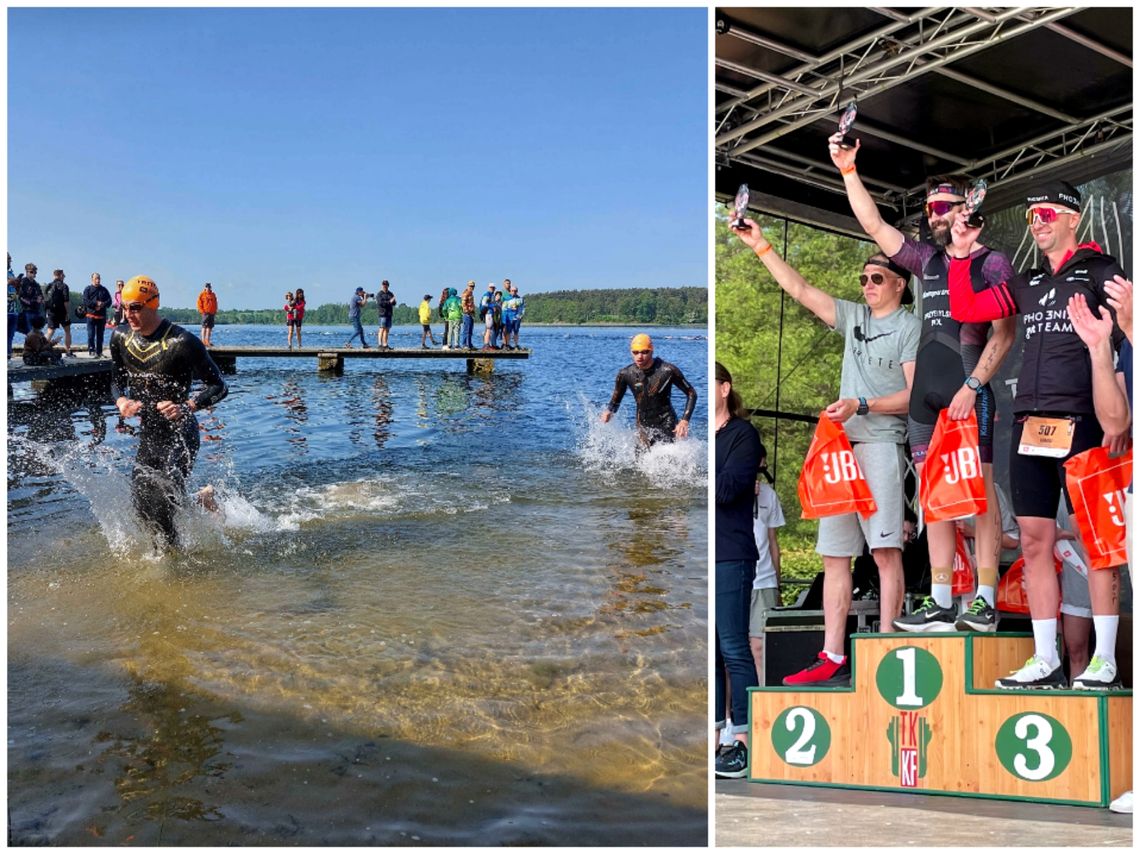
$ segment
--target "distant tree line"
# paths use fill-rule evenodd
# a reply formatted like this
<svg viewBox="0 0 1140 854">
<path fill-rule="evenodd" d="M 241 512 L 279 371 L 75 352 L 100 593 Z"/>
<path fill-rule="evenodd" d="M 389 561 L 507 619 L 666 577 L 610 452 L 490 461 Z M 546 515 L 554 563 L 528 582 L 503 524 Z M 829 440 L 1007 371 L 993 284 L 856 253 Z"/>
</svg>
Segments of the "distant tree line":
<svg viewBox="0 0 1140 854">
<path fill-rule="evenodd" d="M 526 306 L 525 322 L 575 325 L 592 324 L 652 324 L 663 325 L 708 324 L 708 289 L 703 287 L 681 287 L 677 288 L 655 288 L 601 289 L 524 294 Z M 216 315 L 217 324 L 257 324 L 284 325 L 283 309 L 222 309 Z M 348 301 L 341 303 L 329 303 L 306 309 L 305 323 L 319 325 L 348 325 Z M 162 308 L 163 315 L 176 323 L 195 324 L 200 316 L 195 308 Z M 418 323 L 418 303 L 413 306 L 398 303 L 392 320 L 396 325 Z M 375 318 L 375 306 L 371 303 L 364 308 L 365 322 Z M 433 311 L 433 322 L 438 322 L 437 312 Z M 433 297 L 433 310 L 437 302 Z"/>
</svg>

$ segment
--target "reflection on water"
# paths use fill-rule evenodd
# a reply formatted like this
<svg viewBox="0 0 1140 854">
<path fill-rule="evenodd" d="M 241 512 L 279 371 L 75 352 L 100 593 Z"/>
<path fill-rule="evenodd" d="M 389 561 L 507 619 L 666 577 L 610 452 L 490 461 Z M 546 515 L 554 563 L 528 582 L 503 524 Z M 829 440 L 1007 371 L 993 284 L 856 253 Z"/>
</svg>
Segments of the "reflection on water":
<svg viewBox="0 0 1140 854">
<path fill-rule="evenodd" d="M 186 550 L 163 556 L 150 555 L 132 514 L 128 475 L 136 439 L 105 426 L 116 417 L 106 401 L 49 405 L 30 397 L 15 402 L 9 423 L 9 795 L 16 841 L 61 844 L 565 844 L 705 843 L 705 444 L 697 439 L 638 453 L 628 420 L 599 425 L 591 400 L 608 396 L 611 363 L 626 357 L 626 334 L 607 332 L 557 340 L 558 353 L 482 377 L 407 364 L 382 373 L 352 368 L 336 379 L 266 366 L 239 367 L 229 399 L 203 422 L 204 445 L 190 486 L 214 485 L 222 513 L 189 508 L 179 518 Z M 701 388 L 704 341 L 674 344 L 691 380 Z M 580 367 L 572 378 L 561 369 L 567 358 Z"/>
</svg>

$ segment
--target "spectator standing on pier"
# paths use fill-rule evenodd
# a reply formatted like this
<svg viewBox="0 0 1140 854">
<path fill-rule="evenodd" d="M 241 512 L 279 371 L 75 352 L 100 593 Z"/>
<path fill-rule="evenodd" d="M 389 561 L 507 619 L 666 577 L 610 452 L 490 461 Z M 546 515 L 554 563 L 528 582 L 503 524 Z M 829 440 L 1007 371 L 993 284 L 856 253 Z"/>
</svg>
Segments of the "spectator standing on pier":
<svg viewBox="0 0 1140 854">
<path fill-rule="evenodd" d="M 461 324 L 463 315 L 462 310 L 462 303 L 455 288 L 449 288 L 448 297 L 444 304 L 443 312 L 448 324 L 448 333 L 443 349 L 458 349 L 459 345 Z"/>
<path fill-rule="evenodd" d="M 378 348 L 389 350 L 393 349 L 388 342 L 393 318 L 393 313 L 397 300 L 394 294 L 389 290 L 390 286 L 388 280 L 382 280 L 380 289 L 375 295 L 378 311 Z"/>
<path fill-rule="evenodd" d="M 62 326 L 64 333 L 65 356 L 72 356 L 70 291 L 64 281 L 66 275 L 62 269 L 55 269 L 53 273 L 53 280 L 47 287 L 44 294 L 46 308 L 48 339 L 54 342 L 55 331 Z"/>
<path fill-rule="evenodd" d="M 125 283 L 121 279 L 116 281 L 116 291 L 112 298 L 112 303 L 114 311 L 112 325 L 117 326 L 124 321 L 124 316 L 122 300 L 122 293 Z"/>
<path fill-rule="evenodd" d="M 491 311 L 493 320 L 492 335 L 492 345 L 493 349 L 502 349 L 502 344 L 499 343 L 503 332 L 503 293 L 496 291 L 492 302 Z"/>
<path fill-rule="evenodd" d="M 101 284 L 101 277 L 99 273 L 93 273 L 91 277 L 91 284 L 85 288 L 82 296 L 84 313 L 86 321 L 88 345 L 88 355 L 94 357 L 101 358 L 103 354 L 103 346 L 108 307 L 111 303 L 111 296 L 107 289 Z"/>
<path fill-rule="evenodd" d="M 292 350 L 292 344 L 295 319 L 295 308 L 293 292 L 285 292 L 285 300 L 283 309 L 285 316 L 285 322 L 287 329 L 287 344 L 289 349 Z"/>
<path fill-rule="evenodd" d="M 29 334 L 32 330 L 31 319 L 36 316 L 42 316 L 44 312 L 44 298 L 42 288 L 36 280 L 37 267 L 29 262 L 25 267 L 25 273 L 19 276 L 17 282 L 17 289 L 20 306 L 20 312 L 17 321 L 17 331 L 25 335 Z"/>
<path fill-rule="evenodd" d="M 218 310 L 217 295 L 213 292 L 211 283 L 207 282 L 198 298 L 197 307 L 201 317 L 201 323 L 200 336 L 203 344 L 207 347 L 212 346 L 212 333 L 215 323 L 215 317 Z"/>
<path fill-rule="evenodd" d="M 363 287 L 357 287 L 349 302 L 349 318 L 354 330 L 345 347 L 351 349 L 353 340 L 359 337 L 363 349 L 369 349 L 365 337 L 361 321 L 361 313 L 363 305 L 367 302 L 368 297 Z"/>
<path fill-rule="evenodd" d="M 476 309 L 474 295 L 475 284 L 474 280 L 469 280 L 461 296 L 462 318 L 462 329 L 460 347 L 467 349 L 473 349 L 473 328 Z"/>
<path fill-rule="evenodd" d="M 8 328 L 7 332 L 8 346 L 8 358 L 12 358 L 12 350 L 13 340 L 16 329 L 17 319 L 20 313 L 20 303 L 18 289 L 18 280 L 12 269 L 12 258 L 8 252 L 7 286 L 8 302 Z"/>
<path fill-rule="evenodd" d="M 504 343 L 507 349 L 518 349 L 518 336 L 522 318 L 525 311 L 525 301 L 518 293 L 518 288 L 512 284 L 510 279 L 504 279 L 504 286 L 505 294 L 503 306 Z M 511 344 L 512 335 L 514 343 L 513 348 Z"/>
<path fill-rule="evenodd" d="M 492 349 L 494 325 L 494 316 L 493 307 L 495 292 L 495 285 L 492 283 L 488 285 L 488 289 L 483 295 L 480 301 L 479 315 L 485 326 L 483 341 L 485 350 Z"/>
<path fill-rule="evenodd" d="M 428 349 L 427 341 L 430 339 L 433 345 L 437 343 L 434 338 L 430 325 L 432 309 L 431 298 L 431 294 L 425 294 L 418 310 L 420 322 L 422 326 L 421 344 L 421 348 Z"/>
<path fill-rule="evenodd" d="M 293 306 L 294 310 L 294 321 L 293 328 L 295 329 L 298 349 L 302 348 L 302 329 L 306 305 L 304 291 L 302 288 L 298 288 L 295 293 Z"/>
</svg>

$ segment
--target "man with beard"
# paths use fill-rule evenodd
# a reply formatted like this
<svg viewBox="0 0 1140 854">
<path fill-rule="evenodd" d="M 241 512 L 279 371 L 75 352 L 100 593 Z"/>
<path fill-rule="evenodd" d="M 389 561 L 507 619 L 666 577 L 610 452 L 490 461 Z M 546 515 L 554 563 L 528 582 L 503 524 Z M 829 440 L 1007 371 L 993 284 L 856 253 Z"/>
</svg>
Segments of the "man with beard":
<svg viewBox="0 0 1140 854">
<path fill-rule="evenodd" d="M 950 313 L 948 274 L 950 259 L 947 251 L 955 216 L 964 207 L 968 181 L 963 175 L 928 179 L 925 212 L 930 239 L 915 241 L 884 221 L 856 171 L 855 160 L 861 143 L 845 148 L 838 133 L 829 138 L 829 154 L 843 177 L 850 205 L 859 223 L 891 261 L 914 274 L 919 282 L 921 334 L 907 419 L 908 438 L 919 478 L 923 476 L 926 454 L 940 411 L 947 408 L 950 419 L 961 420 L 976 412 L 979 431 L 979 446 L 987 497 L 987 511 L 976 518 L 978 575 L 977 595 L 960 619 L 953 607 L 952 582 L 956 537 L 953 521 L 927 523 L 932 582 L 931 593 L 913 614 L 896 619 L 892 625 L 899 631 L 996 631 L 996 592 L 1001 535 L 1000 518 L 993 483 L 993 429 L 996 404 L 990 382 L 1013 344 L 1014 323 L 1011 317 L 993 322 L 993 335 L 989 335 L 990 323 L 958 323 Z M 979 288 L 1006 281 L 1014 272 L 1007 256 L 976 242 L 968 251 L 971 278 Z"/>
<path fill-rule="evenodd" d="M 616 377 L 614 392 L 600 416 L 601 423 L 607 423 L 617 410 L 627 389 L 631 390 L 636 404 L 636 419 L 640 441 L 643 447 L 650 447 L 659 441 L 672 442 L 674 438 L 683 439 L 688 435 L 689 424 L 697 401 L 697 392 L 688 382 L 678 367 L 654 356 L 653 343 L 647 334 L 638 334 L 633 337 L 630 345 L 633 362 L 619 371 Z M 671 392 L 675 388 L 686 396 L 686 404 L 679 421 L 671 401 Z"/>
</svg>

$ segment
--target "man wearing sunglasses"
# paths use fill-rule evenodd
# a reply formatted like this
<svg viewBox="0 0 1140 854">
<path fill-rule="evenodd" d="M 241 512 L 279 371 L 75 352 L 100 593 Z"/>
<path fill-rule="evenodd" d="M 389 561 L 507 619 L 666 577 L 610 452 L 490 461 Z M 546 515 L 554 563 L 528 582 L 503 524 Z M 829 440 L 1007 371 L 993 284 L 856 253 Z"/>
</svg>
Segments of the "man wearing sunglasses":
<svg viewBox="0 0 1140 854">
<path fill-rule="evenodd" d="M 617 410 L 627 389 L 632 391 L 636 405 L 636 419 L 640 441 L 643 447 L 650 447 L 659 441 L 672 442 L 674 438 L 685 438 L 688 434 L 689 423 L 697 401 L 697 392 L 688 382 L 678 367 L 654 356 L 653 343 L 647 334 L 637 334 L 630 343 L 633 363 L 621 369 L 617 374 L 613 395 L 599 417 L 606 424 Z M 685 408 L 679 421 L 671 401 L 671 394 L 674 387 L 686 396 Z"/>
<path fill-rule="evenodd" d="M 200 442 L 196 410 L 218 404 L 229 391 L 202 341 L 190 333 L 158 316 L 159 294 L 156 284 L 147 276 L 137 276 L 127 282 L 121 294 L 129 332 L 117 326 L 109 345 L 112 362 L 112 395 L 122 418 L 140 417 L 141 425 L 139 445 L 132 473 L 132 495 L 136 510 L 160 545 L 178 546 L 174 517 L 185 493 L 185 482 L 193 466 Z M 205 388 L 191 399 L 190 390 L 194 379 L 205 383 Z"/>
<path fill-rule="evenodd" d="M 968 181 L 963 175 L 928 179 L 925 212 L 929 239 L 914 241 L 884 221 L 856 171 L 855 160 L 861 143 L 844 149 L 837 134 L 829 138 L 829 152 L 843 179 L 851 208 L 861 226 L 891 260 L 915 274 L 919 281 L 921 334 L 908 415 L 908 439 L 918 475 L 921 480 L 927 451 L 940 411 L 946 408 L 951 419 L 964 419 L 974 410 L 979 427 L 979 446 L 989 510 L 975 519 L 979 591 L 961 618 L 953 606 L 952 582 L 956 537 L 954 522 L 927 523 L 932 590 L 913 614 L 894 621 L 894 628 L 901 631 L 996 631 L 995 611 L 1001 531 L 993 480 L 993 429 L 996 405 L 990 382 L 1013 345 L 1014 327 L 1012 320 L 997 320 L 990 335 L 990 323 L 963 324 L 954 319 L 950 310 L 948 280 L 950 229 L 964 206 Z M 1009 258 L 976 242 L 962 251 L 970 266 L 970 279 L 980 288 L 1006 280 L 1014 273 Z"/>
<path fill-rule="evenodd" d="M 1078 243 L 1081 193 L 1065 181 L 1050 181 L 1033 188 L 1026 201 L 1027 228 L 1043 258 L 1041 265 L 1011 277 L 1009 281 L 975 293 L 964 259 L 954 258 L 948 275 L 953 316 L 962 321 L 975 321 L 1020 314 L 1026 338 L 1014 401 L 1009 474 L 1013 509 L 1019 523 L 1035 645 L 1035 655 L 1019 670 L 996 683 L 999 688 L 1064 688 L 1066 683 L 1056 648 L 1056 618 L 1060 592 L 1053 566 L 1053 550 L 1056 537 L 1055 512 L 1062 495 L 1071 514 L 1074 508 L 1065 486 L 1065 460 L 1102 443 L 1121 446 L 1131 426 L 1127 400 L 1114 382 L 1094 393 L 1093 364 L 1089 349 L 1074 326 L 1068 310 L 1070 300 L 1084 300 L 1094 317 L 1113 320 L 1109 340 L 1112 353 L 1119 351 L 1124 335 L 1115 321 L 1112 289 L 1127 281 L 1119 264 L 1094 242 Z M 1086 670 L 1072 679 L 1074 689 L 1105 689 L 1117 684 L 1115 649 L 1119 618 L 1119 569 L 1090 570 L 1089 584 L 1097 646 Z M 959 217 L 952 231 L 952 253 L 961 254 L 978 232 Z"/>
<path fill-rule="evenodd" d="M 822 556 L 824 570 L 824 648 L 807 668 L 784 679 L 784 685 L 838 685 L 850 681 L 850 670 L 844 655 L 846 622 L 852 595 L 851 561 L 869 547 L 880 576 L 880 614 L 886 624 L 901 614 L 904 595 L 902 555 L 904 519 L 904 492 L 906 420 L 919 338 L 919 321 L 901 305 L 911 300 L 908 272 L 880 254 L 867 259 L 860 278 L 865 305 L 838 299 L 812 286 L 777 254 L 756 223 L 747 217 L 736 235 L 754 251 L 782 289 L 845 339 L 839 398 L 824 410 L 831 420 L 843 424 L 878 509 L 868 520 L 854 513 L 820 519 L 816 550 Z"/>
</svg>

